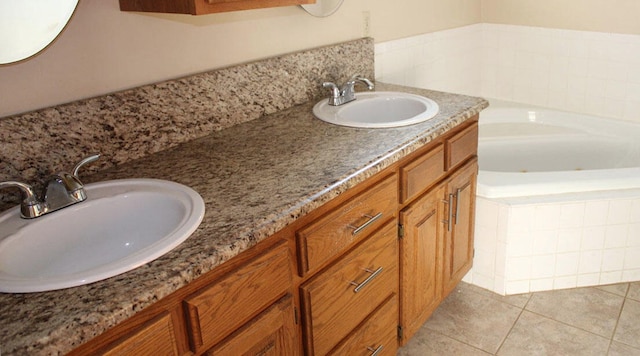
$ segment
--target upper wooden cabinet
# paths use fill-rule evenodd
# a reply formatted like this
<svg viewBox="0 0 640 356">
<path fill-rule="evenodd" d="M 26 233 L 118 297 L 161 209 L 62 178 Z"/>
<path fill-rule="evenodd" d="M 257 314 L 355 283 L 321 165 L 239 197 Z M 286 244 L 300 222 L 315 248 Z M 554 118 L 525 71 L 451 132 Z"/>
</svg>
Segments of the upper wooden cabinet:
<svg viewBox="0 0 640 356">
<path fill-rule="evenodd" d="M 316 0 L 119 0 L 121 11 L 132 11 L 187 14 L 198 15 L 225 12 L 283 6 L 288 6 L 304 4 L 313 4 Z"/>
</svg>

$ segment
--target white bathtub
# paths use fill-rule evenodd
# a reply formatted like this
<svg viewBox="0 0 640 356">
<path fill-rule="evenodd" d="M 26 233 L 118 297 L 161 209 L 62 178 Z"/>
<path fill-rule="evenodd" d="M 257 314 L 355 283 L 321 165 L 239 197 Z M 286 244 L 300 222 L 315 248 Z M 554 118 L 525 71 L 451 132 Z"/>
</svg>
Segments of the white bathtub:
<svg viewBox="0 0 640 356">
<path fill-rule="evenodd" d="M 492 106 L 480 113 L 479 166 L 476 213 L 474 268 L 464 277 L 466 281 L 501 294 L 511 294 L 633 281 L 640 281 L 640 125 L 631 123 L 490 100 Z"/>
<path fill-rule="evenodd" d="M 619 189 L 640 188 L 640 125 L 616 120 L 609 120 L 591 116 L 538 108 L 495 106 L 482 111 L 480 122 L 478 196 L 490 198 L 525 196 Z"/>
</svg>

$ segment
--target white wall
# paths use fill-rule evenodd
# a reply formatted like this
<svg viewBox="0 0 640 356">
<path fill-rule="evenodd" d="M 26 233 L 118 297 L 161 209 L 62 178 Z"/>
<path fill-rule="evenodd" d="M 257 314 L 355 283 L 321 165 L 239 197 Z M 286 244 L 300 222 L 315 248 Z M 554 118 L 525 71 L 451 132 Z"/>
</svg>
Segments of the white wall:
<svg viewBox="0 0 640 356">
<path fill-rule="evenodd" d="M 482 0 L 482 21 L 486 23 L 519 25 L 573 30 L 629 34 L 640 34 L 640 21 L 637 20 L 640 13 L 640 2 L 636 0 L 520 0 Z"/>
<path fill-rule="evenodd" d="M 81 0 L 76 13 L 62 36 L 41 54 L 26 61 L 10 65 L 0 66 L 0 117 L 164 80 L 272 56 L 368 36 L 381 42 L 480 22 L 481 0 L 405 0 L 400 3 L 391 1 L 347 0 L 335 14 L 326 18 L 314 18 L 296 6 L 251 10 L 202 16 L 149 14 L 120 12 L 117 0 Z M 365 32 L 364 15 L 368 12 L 370 19 L 369 32 Z"/>
</svg>

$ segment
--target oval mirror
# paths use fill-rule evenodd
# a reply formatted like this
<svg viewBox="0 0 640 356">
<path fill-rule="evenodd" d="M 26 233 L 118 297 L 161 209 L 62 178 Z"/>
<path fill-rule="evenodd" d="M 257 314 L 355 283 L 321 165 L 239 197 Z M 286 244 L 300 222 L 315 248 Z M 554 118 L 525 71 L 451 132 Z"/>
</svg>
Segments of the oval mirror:
<svg viewBox="0 0 640 356">
<path fill-rule="evenodd" d="M 78 3 L 78 0 L 0 0 L 0 64 L 6 64 L 22 60 L 38 53 L 50 44 L 64 28 L 71 17 Z"/>
<path fill-rule="evenodd" d="M 316 4 L 299 5 L 310 14 L 317 17 L 325 17 L 330 15 L 336 12 L 341 5 L 344 0 L 316 0 Z"/>
</svg>

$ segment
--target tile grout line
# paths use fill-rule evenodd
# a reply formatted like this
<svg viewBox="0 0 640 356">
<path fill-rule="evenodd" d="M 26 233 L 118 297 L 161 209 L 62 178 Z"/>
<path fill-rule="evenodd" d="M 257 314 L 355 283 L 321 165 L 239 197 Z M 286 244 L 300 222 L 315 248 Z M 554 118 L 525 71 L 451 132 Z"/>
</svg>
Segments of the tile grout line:
<svg viewBox="0 0 640 356">
<path fill-rule="evenodd" d="M 513 323 L 511 327 L 501 342 L 499 346 L 493 355 L 497 355 L 500 350 L 503 346 L 506 341 L 511 334 L 517 323 L 525 310 L 526 307 L 529 303 L 534 294 L 532 292 L 527 301 L 521 309 L 520 314 L 519 312 L 518 316 Z M 507 304 L 511 305 L 512 304 L 506 303 Z"/>
<path fill-rule="evenodd" d="M 619 311 L 615 326 L 614 327 L 611 338 L 610 338 L 608 347 L 607 352 L 607 356 L 611 352 L 611 348 L 613 344 L 615 335 L 617 331 L 624 307 L 627 301 L 627 297 L 631 288 L 631 283 L 627 283 L 627 287 L 625 293 L 622 304 Z"/>
</svg>

